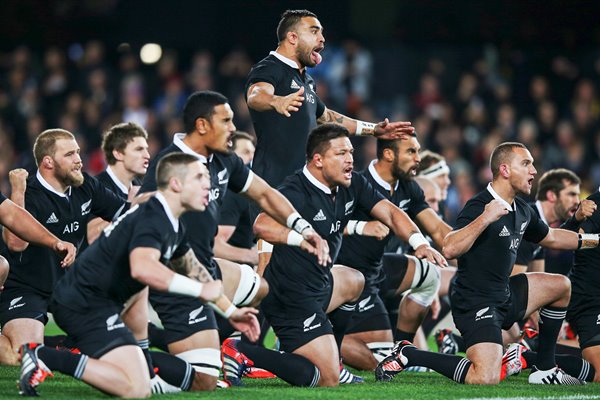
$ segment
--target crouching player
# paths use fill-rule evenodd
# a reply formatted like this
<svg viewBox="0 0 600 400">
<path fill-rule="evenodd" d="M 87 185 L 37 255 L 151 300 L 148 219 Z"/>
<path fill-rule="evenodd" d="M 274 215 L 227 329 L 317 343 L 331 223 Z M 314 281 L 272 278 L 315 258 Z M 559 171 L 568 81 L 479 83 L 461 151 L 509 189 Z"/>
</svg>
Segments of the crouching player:
<svg viewBox="0 0 600 400">
<path fill-rule="evenodd" d="M 129 329 L 119 317 L 124 303 L 149 287 L 157 290 L 200 298 L 217 312 L 227 317 L 236 328 L 246 334 L 250 340 L 256 340 L 260 330 L 255 315 L 257 310 L 249 308 L 238 309 L 224 296 L 221 281 L 201 283 L 202 275 L 208 273 L 195 257 L 184 239 L 185 232 L 178 218 L 186 211 L 203 211 L 208 203 L 209 182 L 207 170 L 195 156 L 184 154 L 171 154 L 162 159 L 157 169 L 158 192 L 148 202 L 134 208 L 105 229 L 102 235 L 77 261 L 71 272 L 58 282 L 49 305 L 57 323 L 75 342 L 82 354 L 59 351 L 33 342 L 21 346 L 21 373 L 18 385 L 22 395 L 37 396 L 36 387 L 54 370 L 73 376 L 108 394 L 121 397 L 148 397 L 151 393 L 150 374 L 145 356 Z M 183 369 L 182 389 L 189 389 L 195 372 L 191 367 Z M 160 371 L 173 378 L 173 371 L 155 363 Z M 184 271 L 192 279 L 172 271 L 166 265 L 178 271 Z M 135 318 L 145 324 L 147 318 Z M 140 307 L 141 312 L 147 312 L 146 308 Z"/>
</svg>

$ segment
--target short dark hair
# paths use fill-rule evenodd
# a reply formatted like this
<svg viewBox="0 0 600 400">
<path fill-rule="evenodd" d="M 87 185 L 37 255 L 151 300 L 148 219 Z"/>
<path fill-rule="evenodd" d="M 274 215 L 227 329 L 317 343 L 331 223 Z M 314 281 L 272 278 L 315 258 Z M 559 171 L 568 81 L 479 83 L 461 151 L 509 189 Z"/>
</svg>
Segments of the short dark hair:
<svg viewBox="0 0 600 400">
<path fill-rule="evenodd" d="M 282 42 L 286 38 L 287 32 L 291 31 L 300 20 L 305 17 L 312 17 L 317 18 L 316 14 L 312 12 L 305 9 L 299 10 L 286 10 L 282 15 L 277 27 L 277 34 L 278 42 Z"/>
<path fill-rule="evenodd" d="M 568 185 L 580 185 L 581 181 L 579 177 L 573 172 L 567 169 L 561 168 L 552 169 L 544 173 L 538 182 L 538 188 L 536 196 L 536 200 L 545 201 L 547 200 L 547 191 L 549 190 L 558 195 L 560 191 L 564 189 Z"/>
<path fill-rule="evenodd" d="M 62 139 L 71 140 L 75 140 L 74 134 L 66 130 L 58 128 L 54 129 L 49 129 L 44 131 L 38 135 L 33 146 L 33 152 L 36 164 L 38 167 L 42 162 L 43 158 L 46 156 L 54 157 L 56 150 L 56 141 Z"/>
<path fill-rule="evenodd" d="M 111 127 L 104 133 L 101 146 L 105 156 L 106 160 L 109 165 L 114 165 L 117 161 L 113 154 L 114 149 L 122 153 L 125 150 L 126 146 L 137 137 L 142 137 L 147 140 L 148 135 L 145 129 L 139 125 L 133 122 L 127 122 L 115 125 Z"/>
<path fill-rule="evenodd" d="M 395 153 L 396 153 L 398 149 L 398 145 L 396 140 L 384 139 L 377 139 L 377 159 L 380 160 L 384 157 L 383 156 L 384 150 L 389 149 L 390 149 Z"/>
<path fill-rule="evenodd" d="M 517 142 L 505 142 L 498 145 L 492 152 L 490 159 L 490 166 L 493 178 L 494 179 L 497 177 L 500 171 L 499 168 L 501 164 L 509 162 L 512 157 L 514 148 L 520 148 L 527 149 L 525 145 L 521 143 Z"/>
<path fill-rule="evenodd" d="M 248 140 L 252 142 L 252 144 L 255 144 L 255 138 L 250 134 L 246 132 L 242 131 L 235 131 L 232 138 L 233 148 L 235 148 L 238 140 Z"/>
<path fill-rule="evenodd" d="M 331 140 L 341 137 L 349 137 L 349 131 L 341 125 L 329 123 L 329 124 L 320 125 L 309 133 L 306 150 L 307 161 L 310 161 L 315 154 L 324 154 L 329 149 Z"/>
<path fill-rule="evenodd" d="M 156 180 L 158 189 L 163 189 L 168 186 L 170 178 L 176 177 L 182 180 L 184 179 L 187 173 L 187 165 L 200 160 L 195 156 L 190 154 L 179 152 L 173 152 L 166 155 L 159 160 L 156 170 Z"/>
<path fill-rule="evenodd" d="M 227 97 L 217 92 L 207 90 L 205 91 L 198 91 L 190 95 L 186 101 L 183 111 L 183 122 L 186 133 L 194 132 L 196 120 L 199 118 L 203 118 L 209 120 L 214 113 L 214 108 L 219 105 L 228 103 Z"/>
</svg>

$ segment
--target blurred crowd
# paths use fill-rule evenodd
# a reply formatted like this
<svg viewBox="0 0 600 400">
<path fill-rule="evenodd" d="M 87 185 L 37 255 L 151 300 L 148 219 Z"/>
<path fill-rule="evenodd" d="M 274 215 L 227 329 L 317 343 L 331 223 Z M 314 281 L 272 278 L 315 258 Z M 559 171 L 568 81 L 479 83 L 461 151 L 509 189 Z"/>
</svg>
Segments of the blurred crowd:
<svg viewBox="0 0 600 400">
<path fill-rule="evenodd" d="M 318 82 L 318 93 L 328 107 L 362 120 L 379 121 L 388 116 L 392 120 L 410 120 L 416 128 L 421 146 L 444 154 L 450 167 L 453 182 L 447 206 L 451 219 L 468 199 L 491 179 L 487 164 L 490 152 L 500 142 L 511 140 L 524 142 L 533 154 L 538 172 L 557 167 L 567 167 L 582 177 L 584 193 L 596 190 L 600 184 L 600 53 L 591 49 L 575 53 L 528 51 L 489 45 L 478 48 L 453 46 L 413 48 L 407 46 L 366 48 L 357 40 L 349 39 L 339 43 L 327 43 L 322 63 L 310 72 Z M 36 51 L 24 46 L 0 53 L 0 190 L 7 194 L 11 191 L 7 181 L 8 170 L 16 167 L 35 168 L 31 151 L 34 138 L 46 128 L 61 127 L 74 133 L 81 147 L 85 169 L 93 174 L 103 170 L 105 161 L 99 148 L 102 132 L 115 123 L 133 121 L 147 128 L 152 155 L 171 140 L 173 133 L 184 131 L 180 117 L 185 98 L 194 91 L 208 89 L 220 91 L 228 97 L 235 112 L 235 123 L 238 129 L 254 133 L 244 97 L 244 84 L 251 67 L 258 60 L 242 49 L 234 49 L 219 59 L 208 49 L 185 55 L 166 48 L 160 60 L 154 65 L 143 65 L 134 49 L 125 44 L 111 50 L 98 40 L 81 45 Z M 362 169 L 375 155 L 375 141 L 371 138 L 356 138 L 356 169 Z"/>
</svg>

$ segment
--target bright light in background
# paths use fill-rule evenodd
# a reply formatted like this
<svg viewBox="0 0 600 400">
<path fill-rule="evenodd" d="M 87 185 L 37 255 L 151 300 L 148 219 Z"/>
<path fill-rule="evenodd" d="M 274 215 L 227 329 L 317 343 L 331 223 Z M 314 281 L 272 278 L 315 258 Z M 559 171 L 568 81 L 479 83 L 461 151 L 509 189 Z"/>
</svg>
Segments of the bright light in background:
<svg viewBox="0 0 600 400">
<path fill-rule="evenodd" d="M 160 45 L 155 43 L 150 43 L 143 45 L 140 51 L 140 58 L 144 64 L 153 64 L 159 61 L 162 55 L 162 49 Z"/>
</svg>

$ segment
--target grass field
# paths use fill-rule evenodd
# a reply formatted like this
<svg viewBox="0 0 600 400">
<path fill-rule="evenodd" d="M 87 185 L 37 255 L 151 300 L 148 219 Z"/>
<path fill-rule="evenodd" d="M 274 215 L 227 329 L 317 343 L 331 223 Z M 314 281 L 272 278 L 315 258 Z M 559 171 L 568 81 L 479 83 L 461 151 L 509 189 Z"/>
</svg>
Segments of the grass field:
<svg viewBox="0 0 600 400">
<path fill-rule="evenodd" d="M 241 388 L 218 389 L 211 393 L 184 393 L 176 395 L 164 395 L 160 398 L 190 399 L 195 398 L 282 400 L 301 398 L 322 399 L 376 399 L 380 400 L 437 399 L 478 399 L 482 398 L 505 399 L 524 399 L 537 398 L 560 399 L 600 399 L 600 384 L 589 384 L 581 387 L 563 386 L 534 386 L 527 383 L 527 372 L 514 376 L 497 386 L 472 386 L 460 385 L 434 373 L 419 373 L 405 372 L 400 374 L 390 383 L 377 383 L 372 373 L 361 374 L 367 381 L 362 385 L 348 385 L 335 388 L 318 388 L 312 389 L 294 388 L 279 379 L 257 380 L 245 379 L 246 386 Z M 70 377 L 57 373 L 54 378 L 48 378 L 39 388 L 39 393 L 43 398 L 54 399 L 85 399 L 108 398 L 105 395 Z M 16 380 L 18 376 L 18 367 L 0 367 L 0 398 L 17 398 Z M 50 324 L 48 331 L 52 333 L 56 333 L 56 328 Z"/>
</svg>

